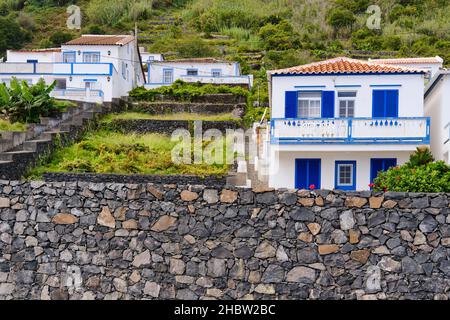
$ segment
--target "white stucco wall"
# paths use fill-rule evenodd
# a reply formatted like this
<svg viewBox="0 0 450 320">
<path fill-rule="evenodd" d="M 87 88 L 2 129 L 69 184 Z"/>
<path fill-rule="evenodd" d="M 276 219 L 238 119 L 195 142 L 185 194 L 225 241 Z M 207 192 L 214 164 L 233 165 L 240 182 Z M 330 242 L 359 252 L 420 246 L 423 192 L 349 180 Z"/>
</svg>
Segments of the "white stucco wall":
<svg viewBox="0 0 450 320">
<path fill-rule="evenodd" d="M 187 76 L 187 69 L 198 69 L 198 77 L 205 76 L 212 76 L 212 69 L 221 69 L 221 76 L 239 76 L 240 72 L 238 64 L 233 62 L 227 63 L 210 63 L 188 62 L 185 63 L 165 61 L 166 62 L 153 62 L 149 63 L 150 79 L 147 79 L 147 82 L 151 84 L 162 84 L 163 80 L 163 69 L 173 69 L 173 81 L 179 79 L 183 76 Z"/>
<path fill-rule="evenodd" d="M 450 74 L 445 74 L 439 82 L 425 99 L 425 115 L 430 117 L 431 125 L 430 123 L 431 131 L 430 135 L 431 139 L 431 150 L 436 160 L 443 160 L 450 164 L 450 140 L 450 126 L 446 126 L 450 123 Z"/>
<path fill-rule="evenodd" d="M 143 52 L 141 50 L 141 58 L 143 63 L 145 63 L 148 61 L 163 61 L 164 59 L 162 54 L 157 54 L 153 53 Z"/>
<path fill-rule="evenodd" d="M 321 158 L 321 189 L 335 189 L 335 161 L 342 161 L 349 160 L 356 161 L 356 190 L 369 190 L 370 176 L 370 158 L 397 158 L 397 164 L 400 165 L 408 161 L 411 151 L 383 151 L 361 152 L 356 151 L 350 152 L 313 152 L 291 151 L 283 151 L 279 152 L 272 152 L 271 157 L 271 171 L 269 177 L 269 186 L 276 188 L 295 188 L 295 159 L 302 158 Z M 276 172 L 272 171 L 277 164 L 279 169 Z"/>
<path fill-rule="evenodd" d="M 20 51 L 8 50 L 7 55 L 6 62 L 27 62 L 27 60 L 36 60 L 40 63 L 44 63 L 61 62 L 62 60 L 62 56 L 61 52 L 49 52 L 27 51 Z"/>
<path fill-rule="evenodd" d="M 423 106 L 423 96 L 424 84 L 423 75 L 411 74 L 404 75 L 347 75 L 313 76 L 272 76 L 272 94 L 271 118 L 284 118 L 285 114 L 285 91 L 294 91 L 331 90 L 335 91 L 335 101 L 337 101 L 337 91 L 356 91 L 357 93 L 355 104 L 355 117 L 372 117 L 372 91 L 375 89 L 399 89 L 399 117 L 420 117 L 424 115 Z M 362 87 L 338 87 L 343 85 L 359 85 Z M 338 115 L 338 103 L 335 103 L 335 115 Z M 401 85 L 397 87 L 387 86 L 384 87 L 380 85 Z M 295 86 L 308 86 L 308 88 L 295 88 Z M 371 87 L 371 85 L 378 85 L 377 87 Z"/>
</svg>

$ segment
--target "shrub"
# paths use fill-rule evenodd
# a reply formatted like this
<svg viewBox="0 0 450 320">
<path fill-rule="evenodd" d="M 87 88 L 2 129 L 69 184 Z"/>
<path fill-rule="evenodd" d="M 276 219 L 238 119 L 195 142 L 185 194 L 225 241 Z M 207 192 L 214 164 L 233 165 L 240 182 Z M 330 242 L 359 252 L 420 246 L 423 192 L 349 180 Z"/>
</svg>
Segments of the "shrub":
<svg viewBox="0 0 450 320">
<path fill-rule="evenodd" d="M 340 29 L 345 28 L 351 28 L 356 21 L 356 18 L 353 13 L 349 10 L 348 9 L 334 8 L 329 12 L 327 22 L 335 31 L 336 34 Z"/>
<path fill-rule="evenodd" d="M 283 20 L 277 24 L 273 24 L 269 23 L 261 28 L 258 34 L 262 41 L 264 48 L 268 50 L 283 50 L 295 48 L 300 48 L 300 38 L 299 33 L 295 32 L 291 24 L 287 20 Z"/>
<path fill-rule="evenodd" d="M 178 42 L 177 49 L 180 56 L 185 58 L 192 57 L 203 57 L 214 56 L 216 53 L 204 40 L 197 36 L 195 36 Z"/>
<path fill-rule="evenodd" d="M 450 166 L 443 161 L 432 162 L 434 158 L 428 148 L 417 148 L 416 152 L 410 156 L 410 160 L 403 165 L 394 167 L 384 172 L 380 172 L 374 182 L 374 191 L 390 191 L 413 192 L 450 192 Z"/>
<path fill-rule="evenodd" d="M 52 43 L 53 46 L 58 47 L 67 42 L 73 39 L 73 35 L 69 33 L 62 31 L 57 31 L 51 35 L 49 39 Z"/>
<path fill-rule="evenodd" d="M 106 31 L 100 26 L 95 24 L 93 25 L 88 26 L 87 31 L 86 33 L 89 34 L 106 34 Z"/>
<path fill-rule="evenodd" d="M 60 103 L 50 96 L 50 92 L 54 89 L 56 82 L 54 82 L 48 86 L 46 85 L 44 80 L 40 79 L 35 85 L 30 85 L 25 81 L 20 82 L 16 79 L 13 79 L 10 84 L 10 89 L 4 83 L 0 84 L 0 111 L 4 114 L 13 122 L 30 123 L 38 123 L 41 116 L 47 117 L 56 115 L 67 107 L 67 103 Z"/>
<path fill-rule="evenodd" d="M 4 54 L 7 49 L 18 49 L 22 47 L 24 43 L 31 40 L 31 33 L 27 31 L 20 27 L 21 26 L 10 17 L 0 17 L 0 55 Z"/>
<path fill-rule="evenodd" d="M 97 24 L 113 26 L 116 25 L 127 11 L 127 1 L 125 0 L 105 1 L 107 0 L 94 0 L 89 2 L 89 4 L 86 10 L 86 13 L 90 21 Z"/>
<path fill-rule="evenodd" d="M 248 91 L 240 87 L 232 87 L 224 85 L 218 85 L 195 83 L 186 83 L 180 80 L 176 80 L 172 85 L 160 87 L 155 89 L 148 90 L 143 87 L 136 88 L 130 91 L 129 95 L 137 100 L 146 101 L 154 101 L 155 97 L 159 95 L 170 95 L 185 101 L 189 101 L 198 96 L 202 96 L 207 94 L 230 93 L 240 96 L 247 96 Z"/>
</svg>

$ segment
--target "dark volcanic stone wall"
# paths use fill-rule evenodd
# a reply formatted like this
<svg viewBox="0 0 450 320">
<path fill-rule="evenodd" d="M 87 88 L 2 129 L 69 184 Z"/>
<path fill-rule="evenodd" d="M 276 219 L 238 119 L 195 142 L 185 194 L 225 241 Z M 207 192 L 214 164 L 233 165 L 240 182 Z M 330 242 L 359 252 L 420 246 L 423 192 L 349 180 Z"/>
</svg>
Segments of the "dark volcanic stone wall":
<svg viewBox="0 0 450 320">
<path fill-rule="evenodd" d="M 189 131 L 192 135 L 194 134 L 195 122 L 190 120 L 166 120 L 144 119 L 116 119 L 110 123 L 110 128 L 121 132 L 128 133 L 133 132 L 141 134 L 150 133 L 157 133 L 171 135 L 176 129 L 184 129 Z M 201 121 L 202 129 L 203 134 L 207 129 L 215 129 L 221 131 L 224 135 L 227 129 L 237 129 L 241 127 L 240 123 L 237 121 Z"/>
<path fill-rule="evenodd" d="M 222 189 L 200 186 L 137 184 L 132 185 L 76 182 L 58 183 L 1 181 L 0 189 L 0 299 L 139 299 L 143 298 L 174 299 L 226 298 L 259 299 L 265 298 L 298 299 L 448 299 L 450 284 L 450 238 L 449 195 L 389 193 L 373 195 L 369 192 L 347 193 L 324 191 L 283 191 L 240 189 Z"/>
</svg>

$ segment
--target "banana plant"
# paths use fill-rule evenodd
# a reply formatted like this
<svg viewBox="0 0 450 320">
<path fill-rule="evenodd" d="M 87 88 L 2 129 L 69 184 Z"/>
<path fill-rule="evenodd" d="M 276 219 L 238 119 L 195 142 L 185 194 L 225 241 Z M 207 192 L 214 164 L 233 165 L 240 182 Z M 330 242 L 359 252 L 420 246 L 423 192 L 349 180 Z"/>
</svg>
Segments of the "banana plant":
<svg viewBox="0 0 450 320">
<path fill-rule="evenodd" d="M 34 85 L 30 85 L 25 81 L 19 81 L 13 78 L 8 89 L 3 83 L 0 89 L 0 109 L 5 114 L 14 122 L 33 123 L 39 122 L 41 116 L 50 116 L 55 115 L 61 110 L 55 99 L 49 95 L 56 85 L 56 81 L 49 85 L 46 85 L 45 81 L 41 79 Z"/>
</svg>

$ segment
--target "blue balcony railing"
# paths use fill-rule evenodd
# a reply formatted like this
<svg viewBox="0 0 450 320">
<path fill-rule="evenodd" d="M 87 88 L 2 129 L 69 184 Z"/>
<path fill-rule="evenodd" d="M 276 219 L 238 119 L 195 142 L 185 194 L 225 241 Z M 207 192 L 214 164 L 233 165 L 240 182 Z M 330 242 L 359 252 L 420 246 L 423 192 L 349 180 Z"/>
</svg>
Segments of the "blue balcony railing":
<svg viewBox="0 0 450 320">
<path fill-rule="evenodd" d="M 430 140 L 430 119 L 427 117 L 410 117 L 406 118 L 325 118 L 303 119 L 281 119 L 279 118 L 271 120 L 271 144 L 313 144 L 318 143 L 341 144 L 353 144 L 357 143 L 364 144 L 429 144 Z"/>
</svg>

